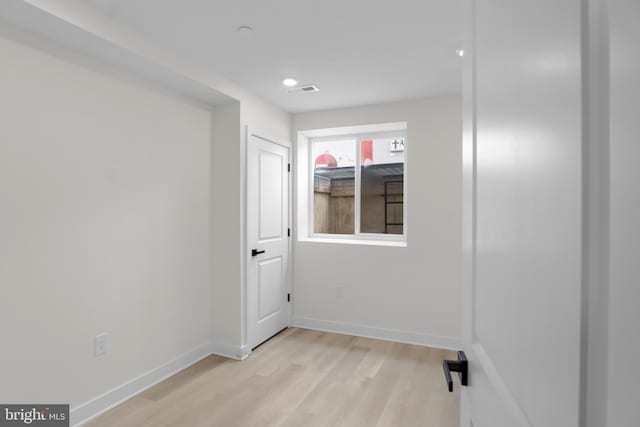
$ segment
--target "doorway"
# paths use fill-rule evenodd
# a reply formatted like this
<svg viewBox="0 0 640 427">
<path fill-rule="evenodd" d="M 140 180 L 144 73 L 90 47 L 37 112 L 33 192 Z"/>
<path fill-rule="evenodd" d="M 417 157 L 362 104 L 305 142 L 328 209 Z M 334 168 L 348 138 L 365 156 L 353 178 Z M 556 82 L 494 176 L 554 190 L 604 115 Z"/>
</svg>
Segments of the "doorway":
<svg viewBox="0 0 640 427">
<path fill-rule="evenodd" d="M 247 130 L 247 327 L 247 343 L 252 348 L 260 344 L 288 326 L 290 318 L 291 292 L 290 240 L 291 234 L 290 190 L 291 186 L 290 169 L 291 143 L 284 141 L 277 141 Z"/>
</svg>

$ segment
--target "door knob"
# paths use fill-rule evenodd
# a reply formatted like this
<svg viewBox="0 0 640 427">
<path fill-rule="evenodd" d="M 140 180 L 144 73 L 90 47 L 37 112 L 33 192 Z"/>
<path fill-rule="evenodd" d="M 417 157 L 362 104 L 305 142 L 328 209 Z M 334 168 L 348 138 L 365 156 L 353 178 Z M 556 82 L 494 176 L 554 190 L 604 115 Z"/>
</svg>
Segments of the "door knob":
<svg viewBox="0 0 640 427">
<path fill-rule="evenodd" d="M 252 249 L 251 253 L 252 257 L 254 257 L 260 254 L 265 253 L 265 250 L 262 250 L 260 251 L 256 249 Z"/>
<path fill-rule="evenodd" d="M 444 360 L 443 365 L 444 375 L 448 385 L 449 392 L 453 392 L 453 382 L 451 372 L 458 372 L 462 386 L 468 386 L 468 362 L 465 353 L 462 351 L 458 351 L 458 361 Z"/>
</svg>

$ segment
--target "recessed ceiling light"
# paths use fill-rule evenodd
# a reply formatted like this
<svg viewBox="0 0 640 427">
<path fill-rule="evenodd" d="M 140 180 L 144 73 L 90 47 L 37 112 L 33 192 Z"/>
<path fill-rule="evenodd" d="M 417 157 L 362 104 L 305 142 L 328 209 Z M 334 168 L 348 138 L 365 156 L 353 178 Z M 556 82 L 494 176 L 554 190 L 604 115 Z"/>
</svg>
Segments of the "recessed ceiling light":
<svg viewBox="0 0 640 427">
<path fill-rule="evenodd" d="M 460 48 L 456 49 L 456 54 L 461 57 L 465 56 L 464 55 L 464 49 Z"/>
<path fill-rule="evenodd" d="M 238 32 L 248 34 L 253 32 L 253 28 L 249 26 L 243 25 L 244 26 L 239 26 L 237 29 Z"/>
<path fill-rule="evenodd" d="M 284 78 L 282 82 L 284 86 L 289 87 L 293 87 L 297 85 L 298 83 L 298 81 L 296 79 L 292 78 Z"/>
</svg>

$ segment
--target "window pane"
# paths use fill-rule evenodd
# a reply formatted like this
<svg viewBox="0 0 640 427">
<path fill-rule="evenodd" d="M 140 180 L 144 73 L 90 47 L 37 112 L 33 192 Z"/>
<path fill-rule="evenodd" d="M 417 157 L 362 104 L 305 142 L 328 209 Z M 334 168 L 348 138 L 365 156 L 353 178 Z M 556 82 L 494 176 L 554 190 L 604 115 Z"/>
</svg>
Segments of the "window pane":
<svg viewBox="0 0 640 427">
<path fill-rule="evenodd" d="M 336 140 L 336 141 L 312 142 L 312 162 L 314 185 L 314 232 L 330 234 L 355 234 L 354 220 L 355 216 L 355 174 L 356 140 Z"/>
<path fill-rule="evenodd" d="M 405 137 L 382 137 L 360 141 L 361 153 L 361 204 L 360 227 L 362 233 L 403 234 L 404 202 L 404 185 Z"/>
</svg>

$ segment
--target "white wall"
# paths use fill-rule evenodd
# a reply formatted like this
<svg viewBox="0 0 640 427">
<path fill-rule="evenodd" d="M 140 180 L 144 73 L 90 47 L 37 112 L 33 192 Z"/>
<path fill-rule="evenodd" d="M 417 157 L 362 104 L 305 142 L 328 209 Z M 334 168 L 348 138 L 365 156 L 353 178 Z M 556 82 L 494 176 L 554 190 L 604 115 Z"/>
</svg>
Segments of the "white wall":
<svg viewBox="0 0 640 427">
<path fill-rule="evenodd" d="M 212 135 L 211 112 L 205 108 L 57 58 L 4 38 L 0 38 L 0 114 L 2 121 L 0 128 L 0 325 L 2 340 L 0 355 L 0 402 L 54 402 L 79 404 L 210 341 L 211 332 L 210 237 L 210 147 Z M 110 334 L 109 353 L 94 358 L 94 335 L 104 332 Z"/>
<path fill-rule="evenodd" d="M 287 140 L 290 132 L 290 115 L 261 101 L 253 99 L 246 99 L 241 102 L 234 102 L 227 105 L 216 107 L 214 113 L 214 136 L 212 164 L 212 223 L 213 237 L 212 250 L 213 286 L 213 341 L 226 347 L 235 352 L 246 343 L 245 306 L 245 263 L 248 255 L 245 240 L 245 203 L 246 149 L 245 132 L 246 126 L 250 126 L 268 137 Z M 243 357 L 243 353 L 234 353 L 235 357 Z"/>
<path fill-rule="evenodd" d="M 640 87 L 637 80 L 640 75 L 640 29 L 637 22 L 640 17 L 640 3 L 635 0 L 610 0 L 610 31 L 611 77 L 610 172 L 610 246 L 608 392 L 607 427 L 635 427 L 640 425 L 640 408 L 638 394 L 640 383 L 640 371 L 636 368 L 640 357 L 640 341 L 638 329 L 640 324 L 640 312 L 638 305 L 640 298 L 640 263 L 639 258 L 640 226 L 638 222 L 640 218 L 640 169 L 638 165 L 640 154 L 638 113 L 640 109 Z"/>
<path fill-rule="evenodd" d="M 214 143 L 212 149 L 212 253 L 211 263 L 213 273 L 213 304 L 212 308 L 213 324 L 213 338 L 216 342 L 237 347 L 241 345 L 241 288 L 240 283 L 241 265 L 239 232 L 242 224 L 238 214 L 240 207 L 242 195 L 238 187 L 238 178 L 240 167 L 240 104 L 235 102 L 228 105 L 216 107 L 214 113 Z"/>
<path fill-rule="evenodd" d="M 121 62 L 128 55 L 133 55 L 144 64 L 155 64 L 158 72 L 168 73 L 214 94 L 216 98 L 225 96 L 235 102 L 214 112 L 214 119 L 219 125 L 213 137 L 213 161 L 215 178 L 222 177 L 228 185 L 218 185 L 216 180 L 211 188 L 213 216 L 230 220 L 221 228 L 212 228 L 212 268 L 222 268 L 213 276 L 214 293 L 213 297 L 214 326 L 212 340 L 221 345 L 220 350 L 236 358 L 238 349 L 246 340 L 246 325 L 244 325 L 245 273 L 246 252 L 244 235 L 245 221 L 245 201 L 242 195 L 245 187 L 245 148 L 244 127 L 248 125 L 273 138 L 288 139 L 290 134 L 290 115 L 250 92 L 208 67 L 194 63 L 175 52 L 154 43 L 133 30 L 122 25 L 83 0 L 29 0 L 8 5 L 2 8 L 7 18 L 14 24 L 55 41 L 70 44 L 90 54 L 110 58 L 105 52 L 96 52 L 95 38 L 107 44 L 110 53 L 125 51 L 126 55 L 115 55 Z M 203 98 L 208 98 L 207 93 L 203 93 Z"/>
<path fill-rule="evenodd" d="M 408 125 L 407 144 L 408 247 L 375 246 L 312 242 L 296 240 L 294 244 L 294 324 L 332 326 L 325 321 L 364 326 L 371 332 L 384 333 L 380 329 L 394 330 L 388 337 L 402 337 L 435 345 L 456 346 L 461 335 L 461 184 L 462 166 L 461 162 L 462 116 L 460 96 L 448 96 L 411 101 L 293 115 L 293 135 L 305 130 L 407 121 Z M 344 287 L 344 297 L 337 298 L 336 287 Z"/>
</svg>

